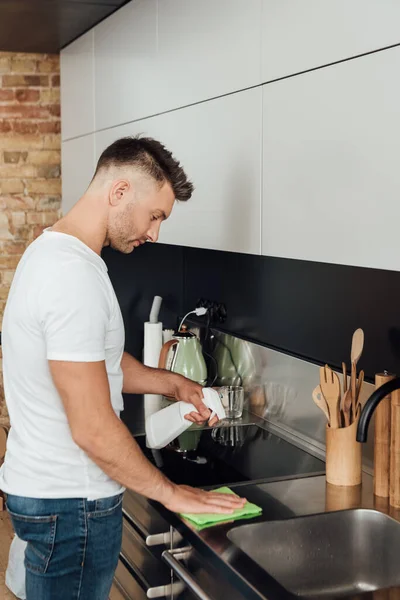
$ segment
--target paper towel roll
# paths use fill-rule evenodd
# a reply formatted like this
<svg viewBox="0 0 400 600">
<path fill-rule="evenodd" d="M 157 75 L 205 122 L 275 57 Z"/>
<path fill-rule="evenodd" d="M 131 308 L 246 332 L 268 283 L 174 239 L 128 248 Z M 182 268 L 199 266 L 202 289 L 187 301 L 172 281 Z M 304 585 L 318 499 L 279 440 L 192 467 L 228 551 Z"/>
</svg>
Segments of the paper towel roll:
<svg viewBox="0 0 400 600">
<path fill-rule="evenodd" d="M 172 339 L 175 333 L 173 329 L 164 329 L 163 332 L 163 342 L 164 344 Z"/>
<path fill-rule="evenodd" d="M 159 357 L 163 342 L 162 323 L 160 322 L 155 323 L 145 322 L 144 327 L 144 365 L 152 367 L 158 367 Z"/>
<path fill-rule="evenodd" d="M 144 414 L 145 420 L 153 414 L 164 408 L 165 404 L 163 396 L 154 394 L 144 394 Z"/>
<path fill-rule="evenodd" d="M 157 368 L 161 349 L 163 344 L 163 336 L 162 323 L 160 322 L 155 323 L 145 322 L 144 327 L 144 346 L 143 361 L 146 366 Z M 151 394 L 144 394 L 144 407 L 145 419 L 162 408 L 163 406 L 163 398 L 161 395 Z"/>
</svg>

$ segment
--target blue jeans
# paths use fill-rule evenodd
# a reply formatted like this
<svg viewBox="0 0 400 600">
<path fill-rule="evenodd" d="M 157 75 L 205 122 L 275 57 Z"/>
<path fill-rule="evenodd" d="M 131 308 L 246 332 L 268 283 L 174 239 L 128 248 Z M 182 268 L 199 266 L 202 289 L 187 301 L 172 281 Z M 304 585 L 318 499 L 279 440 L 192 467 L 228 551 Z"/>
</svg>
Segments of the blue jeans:
<svg viewBox="0 0 400 600">
<path fill-rule="evenodd" d="M 84 499 L 39 499 L 8 495 L 7 506 L 16 534 L 27 543 L 25 554 L 26 580 L 26 592 L 27 600 L 108 600 L 109 594 L 121 547 L 122 533 L 122 494 L 117 496 L 91 501 Z"/>
</svg>

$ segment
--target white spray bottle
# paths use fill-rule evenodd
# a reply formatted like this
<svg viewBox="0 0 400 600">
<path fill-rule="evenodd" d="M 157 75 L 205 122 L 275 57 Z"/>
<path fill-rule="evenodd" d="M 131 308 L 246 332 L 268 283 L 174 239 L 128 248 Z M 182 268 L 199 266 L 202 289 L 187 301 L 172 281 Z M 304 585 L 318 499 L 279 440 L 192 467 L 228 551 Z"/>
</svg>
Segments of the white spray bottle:
<svg viewBox="0 0 400 600">
<path fill-rule="evenodd" d="M 147 447 L 155 449 L 159 449 L 164 447 L 181 434 L 193 424 L 184 417 L 189 413 L 198 410 L 191 404 L 182 401 L 173 403 L 173 404 L 149 416 L 146 420 L 146 425 Z M 203 402 L 212 412 L 210 419 L 217 415 L 219 419 L 224 419 L 226 415 L 217 391 L 211 388 L 203 388 Z"/>
</svg>

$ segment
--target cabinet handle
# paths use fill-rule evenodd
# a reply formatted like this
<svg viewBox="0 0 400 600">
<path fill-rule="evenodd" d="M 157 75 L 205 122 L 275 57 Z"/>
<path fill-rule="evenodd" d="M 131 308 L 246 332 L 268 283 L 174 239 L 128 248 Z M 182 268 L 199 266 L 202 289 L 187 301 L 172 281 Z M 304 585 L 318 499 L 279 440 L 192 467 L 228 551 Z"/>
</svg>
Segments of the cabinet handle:
<svg viewBox="0 0 400 600">
<path fill-rule="evenodd" d="M 172 570 L 189 589 L 198 600 L 213 600 L 199 585 L 187 570 L 179 561 L 189 556 L 191 551 L 191 547 L 186 547 L 170 550 L 165 550 L 162 554 L 163 560 L 169 565 Z"/>
<path fill-rule="evenodd" d="M 134 519 L 131 513 L 129 513 L 123 508 L 122 510 L 123 514 L 127 520 L 130 524 L 140 536 L 148 547 L 163 545 L 167 546 L 171 545 L 171 540 L 175 544 L 180 542 L 182 540 L 182 536 L 176 531 L 174 531 L 172 537 L 170 531 L 157 534 L 150 534 L 143 526 L 143 525 Z"/>
<path fill-rule="evenodd" d="M 128 559 L 121 551 L 119 558 L 130 574 L 146 594 L 147 598 L 151 599 L 166 598 L 170 598 L 172 595 L 182 593 L 182 587 L 181 583 L 171 583 L 161 586 L 150 587 L 147 581 L 140 572 Z"/>
</svg>

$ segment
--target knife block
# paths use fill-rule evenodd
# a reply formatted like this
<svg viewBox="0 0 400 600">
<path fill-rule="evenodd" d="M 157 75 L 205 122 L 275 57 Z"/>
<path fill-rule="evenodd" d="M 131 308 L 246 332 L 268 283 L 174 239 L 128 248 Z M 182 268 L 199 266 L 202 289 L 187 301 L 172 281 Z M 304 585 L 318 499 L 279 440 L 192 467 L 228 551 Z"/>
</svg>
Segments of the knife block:
<svg viewBox="0 0 400 600">
<path fill-rule="evenodd" d="M 327 483 L 337 486 L 356 486 L 361 484 L 362 480 L 362 445 L 356 441 L 356 434 L 359 417 L 359 412 L 356 419 L 350 426 L 341 428 L 331 428 L 328 424 L 326 427 L 326 479 Z"/>
<path fill-rule="evenodd" d="M 400 508 L 400 390 L 395 390 L 391 395 L 391 430 L 390 453 L 390 505 L 395 508 Z"/>
<path fill-rule="evenodd" d="M 381 401 L 377 407 L 375 413 L 374 444 L 374 495 L 383 498 L 389 498 L 390 494 L 390 455 L 391 433 L 391 396 L 389 395 Z M 395 375 L 384 373 L 375 375 L 375 389 L 377 389 L 389 381 L 395 378 Z"/>
</svg>

